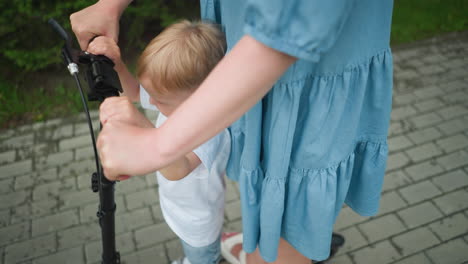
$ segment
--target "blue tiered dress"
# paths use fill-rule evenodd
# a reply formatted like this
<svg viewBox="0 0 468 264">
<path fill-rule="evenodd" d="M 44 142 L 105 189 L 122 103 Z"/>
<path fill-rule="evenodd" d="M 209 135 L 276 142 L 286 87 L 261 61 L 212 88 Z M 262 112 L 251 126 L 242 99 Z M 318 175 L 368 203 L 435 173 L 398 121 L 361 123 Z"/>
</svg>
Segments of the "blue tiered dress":
<svg viewBox="0 0 468 264">
<path fill-rule="evenodd" d="M 252 252 L 258 247 L 263 258 L 270 262 L 277 258 L 277 250 L 280 236 L 285 239 L 304 255 L 317 261 L 328 258 L 333 225 L 344 202 L 360 215 L 369 216 L 377 213 L 388 151 L 386 141 L 391 109 L 392 87 L 392 59 L 389 41 L 393 1 L 389 0 L 234 0 L 201 0 L 202 18 L 220 23 L 226 33 L 229 51 L 243 35 L 247 34 L 270 47 L 299 58 L 276 83 L 267 96 L 230 127 L 232 138 L 232 150 L 227 172 L 229 177 L 239 182 L 241 198 L 245 252 Z"/>
</svg>

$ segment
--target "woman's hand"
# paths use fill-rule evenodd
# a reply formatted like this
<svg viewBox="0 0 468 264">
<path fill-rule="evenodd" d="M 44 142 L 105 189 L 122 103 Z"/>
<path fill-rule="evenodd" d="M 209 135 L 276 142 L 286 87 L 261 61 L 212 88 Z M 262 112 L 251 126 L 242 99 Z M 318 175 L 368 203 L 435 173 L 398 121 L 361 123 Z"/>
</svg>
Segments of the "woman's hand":
<svg viewBox="0 0 468 264">
<path fill-rule="evenodd" d="M 122 63 L 120 49 L 117 44 L 112 38 L 104 36 L 98 36 L 100 37 L 96 37 L 93 41 L 89 43 L 87 51 L 92 54 L 97 55 L 103 55 L 107 57 L 113 61 L 117 68 L 123 66 L 123 61 Z"/>
<path fill-rule="evenodd" d="M 93 5 L 72 14 L 70 18 L 72 29 L 76 36 L 82 50 L 87 50 L 89 42 L 94 36 L 106 36 L 112 38 L 116 43 L 118 42 L 119 28 L 119 20 L 122 13 L 126 7 L 130 4 L 131 0 L 101 0 Z"/>
<path fill-rule="evenodd" d="M 100 106 L 99 113 L 100 118 L 100 122 L 104 125 L 111 121 L 115 121 L 135 126 L 142 128 L 154 128 L 153 123 L 144 116 L 131 102 L 125 95 L 120 97 L 110 97 L 105 100 Z"/>
<path fill-rule="evenodd" d="M 159 160 L 154 149 L 148 147 L 151 142 L 155 142 L 154 129 L 143 128 L 134 126 L 129 124 L 117 121 L 108 121 L 103 127 L 98 137 L 97 146 L 105 177 L 111 181 L 128 179 L 128 175 L 134 176 L 137 175 L 144 175 L 155 170 L 151 167 Z"/>
</svg>

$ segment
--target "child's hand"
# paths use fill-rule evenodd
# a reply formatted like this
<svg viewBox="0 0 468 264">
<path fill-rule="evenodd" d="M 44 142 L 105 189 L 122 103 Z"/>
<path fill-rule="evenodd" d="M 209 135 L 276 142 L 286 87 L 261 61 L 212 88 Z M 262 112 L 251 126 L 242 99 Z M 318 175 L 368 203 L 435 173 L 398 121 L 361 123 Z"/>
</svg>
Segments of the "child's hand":
<svg viewBox="0 0 468 264">
<path fill-rule="evenodd" d="M 103 55 L 107 57 L 113 61 L 116 65 L 117 66 L 121 66 L 122 64 L 120 50 L 118 46 L 115 41 L 111 38 L 104 36 L 98 36 L 90 43 L 89 43 L 87 51 L 92 54 L 97 55 Z"/>
<path fill-rule="evenodd" d="M 117 121 L 133 125 L 144 128 L 153 128 L 154 126 L 151 121 L 148 120 L 130 101 L 125 95 L 120 97 L 110 97 L 105 100 L 100 106 L 100 120 L 103 125 L 110 121 Z"/>
</svg>

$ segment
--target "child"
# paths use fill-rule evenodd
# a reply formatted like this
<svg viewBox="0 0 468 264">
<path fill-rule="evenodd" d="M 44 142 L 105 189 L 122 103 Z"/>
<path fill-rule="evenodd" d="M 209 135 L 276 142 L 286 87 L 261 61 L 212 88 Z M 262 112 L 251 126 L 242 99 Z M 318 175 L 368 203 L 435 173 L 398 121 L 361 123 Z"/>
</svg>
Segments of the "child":
<svg viewBox="0 0 468 264">
<path fill-rule="evenodd" d="M 119 48 L 111 38 L 99 36 L 90 43 L 88 51 L 94 54 L 103 54 L 115 61 L 115 68 L 119 75 L 126 98 L 122 97 L 113 99 L 122 101 L 125 107 L 133 107 L 129 101 L 140 101 L 144 108 L 161 111 L 155 124 L 158 128 L 183 101 L 190 96 L 224 55 L 226 47 L 224 36 L 216 25 L 207 23 L 183 21 L 170 26 L 152 40 L 142 53 L 137 65 L 137 75 L 141 85 L 131 75 L 120 58 Z M 223 221 L 225 184 L 223 179 L 230 150 L 230 137 L 228 131 L 225 130 L 183 157 L 157 172 L 161 209 L 167 223 L 179 237 L 186 257 L 172 263 L 212 264 L 220 261 L 220 238 Z M 153 127 L 152 123 L 141 116 L 136 120 L 121 120 L 145 127 Z"/>
</svg>

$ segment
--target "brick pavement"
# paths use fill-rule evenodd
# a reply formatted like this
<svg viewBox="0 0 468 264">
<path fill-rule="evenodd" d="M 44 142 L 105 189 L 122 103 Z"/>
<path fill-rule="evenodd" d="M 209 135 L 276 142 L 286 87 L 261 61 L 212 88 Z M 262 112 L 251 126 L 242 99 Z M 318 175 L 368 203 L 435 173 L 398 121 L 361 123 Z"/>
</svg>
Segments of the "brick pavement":
<svg viewBox="0 0 468 264">
<path fill-rule="evenodd" d="M 468 262 L 468 32 L 452 34 L 394 49 L 395 75 L 393 109 L 388 141 L 390 153 L 379 215 L 369 218 L 359 217 L 348 207 L 344 207 L 334 228 L 347 238 L 346 245 L 331 262 L 337 264 L 394 263 L 402 264 L 449 263 L 457 264 Z M 97 208 L 97 195 L 90 191 L 90 173 L 94 171 L 90 141 L 84 116 L 80 115 L 64 119 L 55 119 L 0 132 L 0 230 L 0 263 L 8 264 L 17 263 L 100 263 L 100 232 L 95 215 Z M 177 239 L 164 222 L 159 209 L 155 177 L 147 176 L 134 178 L 116 187 L 116 239 L 123 263 L 166 263 L 182 254 Z M 235 183 L 228 181 L 225 221 L 226 230 L 241 231 L 241 220 L 239 194 Z"/>
</svg>

